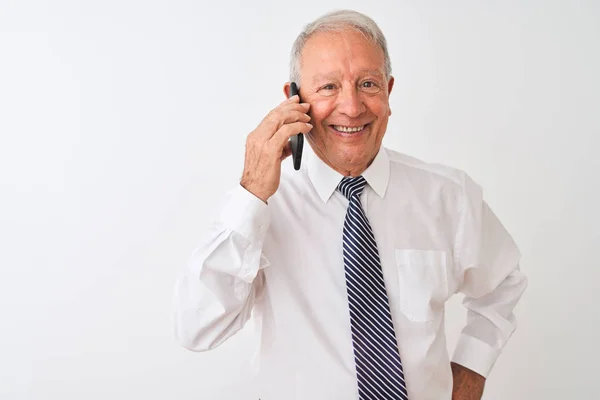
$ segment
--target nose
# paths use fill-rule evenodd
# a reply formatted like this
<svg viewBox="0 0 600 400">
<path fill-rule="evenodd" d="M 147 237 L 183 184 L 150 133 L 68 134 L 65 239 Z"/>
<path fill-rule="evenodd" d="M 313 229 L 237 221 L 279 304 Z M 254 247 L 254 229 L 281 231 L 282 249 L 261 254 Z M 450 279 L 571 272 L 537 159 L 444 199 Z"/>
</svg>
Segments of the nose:
<svg viewBox="0 0 600 400">
<path fill-rule="evenodd" d="M 364 112 L 365 112 L 366 108 L 356 88 L 349 88 L 342 90 L 339 95 L 338 100 L 337 110 L 341 113 L 346 115 L 351 118 L 355 118 L 359 116 Z"/>
</svg>

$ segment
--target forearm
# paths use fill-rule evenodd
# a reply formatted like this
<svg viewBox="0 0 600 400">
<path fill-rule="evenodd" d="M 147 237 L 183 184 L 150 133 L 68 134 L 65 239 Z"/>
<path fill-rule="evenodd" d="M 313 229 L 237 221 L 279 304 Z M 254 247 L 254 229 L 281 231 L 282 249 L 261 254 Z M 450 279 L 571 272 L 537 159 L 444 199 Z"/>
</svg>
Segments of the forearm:
<svg viewBox="0 0 600 400">
<path fill-rule="evenodd" d="M 472 226 L 465 230 L 465 234 L 459 242 L 464 244 L 457 252 L 461 267 L 459 292 L 465 295 L 463 303 L 467 309 L 467 322 L 459 337 L 452 361 L 486 378 L 516 328 L 516 317 L 513 311 L 520 299 L 527 285 L 527 277 L 519 270 L 520 252 L 514 241 L 494 214 L 485 203 L 479 208 L 475 207 L 468 219 Z M 465 243 L 475 243 L 470 247 Z M 479 204 L 478 200 L 470 203 Z"/>
<path fill-rule="evenodd" d="M 453 377 L 453 385 L 452 400 L 480 400 L 482 396 L 486 379 L 482 376 L 471 370 L 456 363 L 452 362 L 451 365 Z"/>
<path fill-rule="evenodd" d="M 516 318 L 513 311 L 527 284 L 526 278 L 517 267 L 494 291 L 478 298 L 465 297 L 464 304 L 467 308 L 467 323 L 459 337 L 452 361 L 473 371 L 484 377 L 488 376 L 496 361 L 516 328 Z"/>
<path fill-rule="evenodd" d="M 242 328 L 250 316 L 254 301 L 263 287 L 263 276 L 259 270 L 267 266 L 268 262 L 261 254 L 268 220 L 265 204 L 241 188 L 236 188 L 206 232 L 203 239 L 181 273 L 177 281 L 173 300 L 175 337 L 183 346 L 194 351 L 209 350 L 218 346 Z"/>
<path fill-rule="evenodd" d="M 177 281 L 173 300 L 175 337 L 183 347 L 195 351 L 206 351 L 218 346 L 241 329 L 249 318 L 256 295 L 262 287 L 262 275 L 257 275 L 259 268 L 259 254 L 249 259 L 244 247 L 237 244 L 240 240 L 233 232 L 215 248 L 196 252 L 187 265 Z"/>
</svg>

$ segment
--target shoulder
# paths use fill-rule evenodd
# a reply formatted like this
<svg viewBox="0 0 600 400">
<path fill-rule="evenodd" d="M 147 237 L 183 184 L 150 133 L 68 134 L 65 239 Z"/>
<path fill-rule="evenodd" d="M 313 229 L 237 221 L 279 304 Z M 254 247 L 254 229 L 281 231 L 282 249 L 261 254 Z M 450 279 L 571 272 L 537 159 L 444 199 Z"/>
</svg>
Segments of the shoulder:
<svg viewBox="0 0 600 400">
<path fill-rule="evenodd" d="M 383 147 L 389 158 L 392 175 L 412 176 L 416 179 L 422 179 L 424 177 L 444 186 L 448 186 L 463 190 L 471 190 L 480 186 L 464 171 L 449 165 L 433 162 L 425 161 L 409 155 Z"/>
</svg>

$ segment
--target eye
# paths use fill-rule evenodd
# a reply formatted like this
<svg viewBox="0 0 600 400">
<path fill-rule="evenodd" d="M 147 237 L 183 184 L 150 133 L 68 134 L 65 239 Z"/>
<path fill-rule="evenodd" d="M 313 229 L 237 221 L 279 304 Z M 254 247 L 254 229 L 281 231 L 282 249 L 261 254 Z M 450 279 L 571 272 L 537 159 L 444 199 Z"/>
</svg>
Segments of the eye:
<svg viewBox="0 0 600 400">
<path fill-rule="evenodd" d="M 334 96 L 337 90 L 337 86 L 333 83 L 329 83 L 324 85 L 319 88 L 319 93 L 323 96 Z"/>
<path fill-rule="evenodd" d="M 360 86 L 363 91 L 370 93 L 375 93 L 379 91 L 380 89 L 379 85 L 376 82 L 372 81 L 363 81 Z"/>
</svg>

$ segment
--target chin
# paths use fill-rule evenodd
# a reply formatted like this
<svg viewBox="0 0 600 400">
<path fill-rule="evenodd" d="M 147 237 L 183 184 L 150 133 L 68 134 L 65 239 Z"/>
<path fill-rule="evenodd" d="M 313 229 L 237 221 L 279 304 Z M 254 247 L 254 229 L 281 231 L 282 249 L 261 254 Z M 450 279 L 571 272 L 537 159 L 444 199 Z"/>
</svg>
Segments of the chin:
<svg viewBox="0 0 600 400">
<path fill-rule="evenodd" d="M 342 169 L 349 171 L 359 169 L 363 166 L 369 161 L 367 157 L 365 157 L 363 153 L 351 152 L 340 154 L 336 154 L 335 156 L 328 158 Z"/>
</svg>

